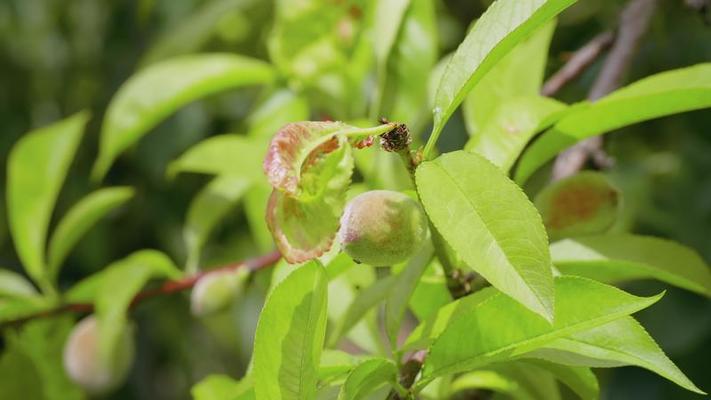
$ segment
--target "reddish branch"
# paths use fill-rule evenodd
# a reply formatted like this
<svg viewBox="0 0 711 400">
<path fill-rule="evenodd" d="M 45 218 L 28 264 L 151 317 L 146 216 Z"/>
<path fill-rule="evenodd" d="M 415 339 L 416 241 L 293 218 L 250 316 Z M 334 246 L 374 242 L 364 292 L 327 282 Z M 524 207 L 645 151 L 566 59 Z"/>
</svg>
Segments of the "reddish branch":
<svg viewBox="0 0 711 400">
<path fill-rule="evenodd" d="M 224 271 L 235 270 L 239 268 L 247 268 L 252 271 L 256 271 L 270 266 L 276 263 L 281 257 L 280 252 L 274 252 L 262 256 L 208 270 L 198 272 L 197 274 L 175 280 L 169 280 L 154 288 L 147 289 L 136 294 L 131 302 L 130 307 L 134 307 L 140 303 L 148 299 L 159 296 L 167 295 L 183 291 L 192 288 L 198 281 L 202 277 L 207 274 L 218 271 Z M 71 303 L 64 304 L 53 309 L 44 311 L 29 315 L 13 320 L 5 322 L 0 325 L 0 329 L 23 324 L 28 321 L 38 318 L 49 317 L 67 312 L 90 313 L 94 311 L 94 305 L 90 303 Z"/>
<path fill-rule="evenodd" d="M 594 101 L 608 94 L 621 86 L 643 37 L 647 31 L 652 17 L 657 7 L 658 0 L 630 0 L 620 15 L 618 30 L 612 47 L 588 95 L 589 100 Z M 604 166 L 609 164 L 609 160 L 602 150 L 602 137 L 593 137 L 579 143 L 559 155 L 553 168 L 552 176 L 553 180 L 558 180 L 574 174 L 583 168 L 587 161 L 592 158 L 599 165 Z"/>
</svg>

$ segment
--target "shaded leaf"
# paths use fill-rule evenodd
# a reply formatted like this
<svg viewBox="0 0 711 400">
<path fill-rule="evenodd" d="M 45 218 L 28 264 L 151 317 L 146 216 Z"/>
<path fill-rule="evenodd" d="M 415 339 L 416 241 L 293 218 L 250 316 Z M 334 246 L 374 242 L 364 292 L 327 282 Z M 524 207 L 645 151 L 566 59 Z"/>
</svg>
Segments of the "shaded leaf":
<svg viewBox="0 0 711 400">
<path fill-rule="evenodd" d="M 83 198 L 68 211 L 60 221 L 53 233 L 49 242 L 48 259 L 48 266 L 52 279 L 56 279 L 60 267 L 72 249 L 87 232 L 104 216 L 130 199 L 134 194 L 133 189 L 128 187 L 115 187 L 96 190 Z"/>
<path fill-rule="evenodd" d="M 300 95 L 294 93 L 287 89 L 282 89 L 274 93 L 248 115 L 247 121 L 249 129 L 249 135 L 255 137 L 271 138 L 285 125 L 291 122 L 298 121 L 308 120 L 310 115 L 309 104 L 307 100 Z"/>
<path fill-rule="evenodd" d="M 121 87 L 109 105 L 104 119 L 100 141 L 99 156 L 94 165 L 92 175 L 95 180 L 102 179 L 117 156 L 138 140 L 161 121 L 181 107 L 197 99 L 222 91 L 248 85 L 271 83 L 275 77 L 275 72 L 269 64 L 258 60 L 232 54 L 215 53 L 181 56 L 153 64 L 134 75 Z"/>
<path fill-rule="evenodd" d="M 449 118 L 467 94 L 498 61 L 503 57 L 518 43 L 525 39 L 539 27 L 576 1 L 574 0 L 499 0 L 492 4 L 480 18 L 457 49 L 450 61 L 439 84 L 435 100 L 433 129 L 424 151 L 425 157 L 430 155 L 443 128 Z"/>
<path fill-rule="evenodd" d="M 458 318 L 450 323 L 432 345 L 423 370 L 425 384 L 434 377 L 465 371 L 494 362 L 508 360 L 544 346 L 558 338 L 601 325 L 649 306 L 661 298 L 661 294 L 653 297 L 645 298 L 631 295 L 613 287 L 580 277 L 558 277 L 556 281 L 555 290 L 556 306 L 555 317 L 552 324 L 523 308 L 520 304 L 501 294 L 496 294 L 477 304 L 466 312 L 460 312 Z"/>
<path fill-rule="evenodd" d="M 551 252 L 555 266 L 565 274 L 584 276 L 605 282 L 618 282 L 639 279 L 656 279 L 707 296 L 711 296 L 711 269 L 695 251 L 678 243 L 658 238 L 627 234 L 606 234 L 608 235 L 591 236 L 562 240 L 551 245 Z"/>
<path fill-rule="evenodd" d="M 254 347 L 253 364 L 253 373 L 256 397 L 260 399 L 312 399 L 315 395 L 318 369 L 325 335 L 327 302 L 327 279 L 324 268 L 315 260 L 300 267 L 294 271 L 271 292 L 261 313 L 257 327 Z"/>
<path fill-rule="evenodd" d="M 385 384 L 394 383 L 397 378 L 397 369 L 395 365 L 392 361 L 381 358 L 377 358 L 364 361 L 352 370 L 341 388 L 338 398 L 338 400 L 355 400 L 362 399 L 369 394 L 377 390 Z"/>
<path fill-rule="evenodd" d="M 619 191 L 603 174 L 591 171 L 585 171 L 553 183 L 542 190 L 535 198 L 535 204 L 541 214 L 544 224 L 551 239 L 565 237 L 587 235 L 605 232 L 612 227 L 617 220 L 620 212 L 622 199 Z"/>
<path fill-rule="evenodd" d="M 522 360 L 517 362 L 526 365 L 532 365 L 548 371 L 553 374 L 556 378 L 567 386 L 583 400 L 595 400 L 600 398 L 600 390 L 597 378 L 593 372 L 588 367 L 571 366 L 558 364 L 541 360 L 529 359 L 531 360 Z"/>
<path fill-rule="evenodd" d="M 495 287 L 520 302 L 531 310 L 551 321 L 553 314 L 553 281 L 546 234 L 539 215 L 524 193 L 495 166 L 478 155 L 459 151 L 440 156 L 437 160 L 421 163 L 416 172 L 417 188 L 426 211 L 437 230 L 467 265 L 481 275 Z"/>
<path fill-rule="evenodd" d="M 705 394 L 688 379 L 668 358 L 642 326 L 633 317 L 623 317 L 601 326 L 571 334 L 546 344 L 543 348 L 526 355 L 532 357 L 537 357 L 557 363 L 576 366 L 603 367 L 615 367 L 627 365 L 638 366 L 652 371 L 686 389 L 701 394 Z"/>
<path fill-rule="evenodd" d="M 542 165 L 553 158 L 556 154 L 579 141 L 632 124 L 677 113 L 711 107 L 711 62 L 664 72 L 640 80 L 614 92 L 594 103 L 578 107 L 576 112 L 569 114 L 546 132 L 527 149 L 521 159 L 515 175 L 517 183 L 523 182 Z"/>
<path fill-rule="evenodd" d="M 194 400 L 251 400 L 256 399 L 251 379 L 247 377 L 239 381 L 231 378 L 225 375 L 218 375 L 210 375 L 203 379 L 192 387 L 191 394 Z"/>
<path fill-rule="evenodd" d="M 209 183 L 195 196 L 190 205 L 187 215 L 183 235 L 186 245 L 188 254 L 187 267 L 189 271 L 196 271 L 200 260 L 200 253 L 210 234 L 214 228 L 244 195 L 250 186 L 250 182 L 241 177 L 223 176 L 218 176 Z"/>
<path fill-rule="evenodd" d="M 29 276 L 37 282 L 47 281 L 45 250 L 48 227 L 56 200 L 80 141 L 84 127 L 89 118 L 89 113 L 82 112 L 49 126 L 38 129 L 27 134 L 15 144 L 8 158 L 7 170 L 7 200 L 9 228 L 14 240 L 17 253 Z"/>
</svg>

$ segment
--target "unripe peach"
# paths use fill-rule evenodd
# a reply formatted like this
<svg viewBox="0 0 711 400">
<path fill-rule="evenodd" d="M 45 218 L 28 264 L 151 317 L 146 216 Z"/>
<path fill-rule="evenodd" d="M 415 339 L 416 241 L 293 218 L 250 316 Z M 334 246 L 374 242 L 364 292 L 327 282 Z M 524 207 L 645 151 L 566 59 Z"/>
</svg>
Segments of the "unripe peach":
<svg viewBox="0 0 711 400">
<path fill-rule="evenodd" d="M 226 308 L 240 291 L 249 274 L 248 270 L 244 268 L 240 268 L 236 270 L 210 272 L 200 278 L 193 289 L 191 295 L 191 310 L 193 315 L 198 316 L 204 316 L 212 314 L 222 310 Z"/>
<path fill-rule="evenodd" d="M 65 344 L 63 356 L 64 367 L 70 379 L 91 394 L 101 394 L 116 388 L 125 381 L 134 358 L 134 344 L 131 327 L 126 327 L 118 341 L 110 360 L 102 360 L 99 349 L 99 340 L 97 319 L 92 316 L 88 316 L 79 322 L 74 328 Z"/>
<path fill-rule="evenodd" d="M 396 264 L 405 261 L 417 251 L 427 234 L 427 219 L 421 206 L 417 201 L 402 193 L 385 190 L 375 190 L 358 195 L 348 203 L 341 219 L 341 226 L 338 233 L 338 238 L 344 251 L 356 261 L 376 266 L 384 266 Z"/>
</svg>

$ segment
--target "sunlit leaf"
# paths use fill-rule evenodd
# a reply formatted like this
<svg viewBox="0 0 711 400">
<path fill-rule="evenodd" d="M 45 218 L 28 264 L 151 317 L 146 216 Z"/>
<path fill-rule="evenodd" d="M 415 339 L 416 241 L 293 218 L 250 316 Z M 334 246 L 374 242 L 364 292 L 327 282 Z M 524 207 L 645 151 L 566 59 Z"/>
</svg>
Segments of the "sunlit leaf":
<svg viewBox="0 0 711 400">
<path fill-rule="evenodd" d="M 231 134 L 213 136 L 190 148 L 177 159 L 170 163 L 167 169 L 167 175 L 172 176 L 182 172 L 187 172 L 218 175 L 229 175 L 253 180 L 259 172 L 268 143 L 266 139 L 260 138 L 252 138 Z"/>
<path fill-rule="evenodd" d="M 678 243 L 658 238 L 627 234 L 609 234 L 562 240 L 550 245 L 554 265 L 565 274 L 584 276 L 605 282 L 621 282 L 639 279 L 656 279 L 707 296 L 711 296 L 711 269 L 695 251 Z"/>
<path fill-rule="evenodd" d="M 420 164 L 416 173 L 418 191 L 426 211 L 437 230 L 467 265 L 481 275 L 495 287 L 520 302 L 528 308 L 550 320 L 553 316 L 553 282 L 546 234 L 539 215 L 524 193 L 495 166 L 476 154 L 459 151 L 440 156 L 436 160 Z"/>
<path fill-rule="evenodd" d="M 659 299 L 661 295 L 645 298 L 631 295 L 613 287 L 583 278 L 565 276 L 556 278 L 555 293 L 556 304 L 555 317 L 552 324 L 527 310 L 521 304 L 502 294 L 494 294 L 484 301 L 479 301 L 467 310 L 460 310 L 432 344 L 423 371 L 425 377 L 424 384 L 435 377 L 469 370 L 498 361 L 509 360 L 546 345 L 555 339 L 598 326 L 648 307 Z M 442 323 L 437 317 L 430 321 L 426 321 L 418 329 L 427 330 L 429 325 Z M 456 301 L 452 307 L 446 305 L 444 314 L 452 315 L 452 309 L 458 306 Z"/>
<path fill-rule="evenodd" d="M 13 271 L 6 269 L 0 269 L 0 299 L 5 298 L 9 298 L 33 296 L 37 294 L 36 290 L 30 282 L 21 275 Z"/>
<path fill-rule="evenodd" d="M 555 182 L 543 189 L 535 198 L 535 204 L 541 214 L 544 224 L 551 239 L 566 237 L 603 233 L 613 226 L 619 217 L 622 199 L 620 192 L 603 174 L 591 171 L 585 171 Z"/>
<path fill-rule="evenodd" d="M 7 200 L 9 228 L 14 240 L 18 255 L 30 277 L 39 282 L 48 280 L 45 253 L 48 227 L 56 200 L 80 141 L 84 127 L 89 118 L 89 114 L 83 112 L 49 126 L 28 133 L 14 146 L 8 158 L 7 167 Z"/>
<path fill-rule="evenodd" d="M 209 375 L 193 386 L 191 392 L 194 400 L 251 400 L 255 399 L 253 384 L 250 378 L 247 377 L 239 381 L 224 375 Z"/>
<path fill-rule="evenodd" d="M 87 232 L 104 216 L 130 199 L 134 193 L 133 189 L 128 187 L 115 187 L 96 190 L 82 199 L 69 210 L 60 221 L 53 233 L 49 242 L 48 259 L 48 265 L 51 277 L 55 280 L 60 267 L 72 249 Z"/>
<path fill-rule="evenodd" d="M 518 44 L 505 56 L 498 61 L 493 68 L 486 73 L 465 98 L 462 107 L 462 111 L 469 135 L 475 138 L 479 135 L 486 133 L 493 136 L 484 129 L 487 125 L 491 125 L 490 119 L 496 116 L 495 112 L 512 100 L 521 97 L 538 97 L 543 80 L 550 42 L 556 25 L 555 21 L 550 21 L 539 28 L 529 37 Z"/>
<path fill-rule="evenodd" d="M 315 395 L 318 369 L 326 330 L 327 288 L 327 279 L 324 268 L 316 261 L 305 264 L 294 271 L 271 292 L 261 313 L 257 327 L 254 347 L 253 370 L 256 397 L 262 399 L 312 399 Z"/>
<path fill-rule="evenodd" d="M 486 122 L 468 142 L 465 146 L 465 150 L 475 152 L 483 156 L 506 172 L 511 168 L 526 145 L 535 134 L 548 127 L 565 114 L 567 108 L 564 104 L 552 99 L 539 96 L 526 96 L 508 99 L 486 116 Z"/>
<path fill-rule="evenodd" d="M 643 79 L 616 91 L 592 104 L 579 107 L 576 112 L 569 114 L 543 135 L 523 154 L 515 175 L 517 182 L 523 182 L 537 169 L 552 158 L 559 152 L 579 141 L 629 125 L 640 122 L 677 113 L 711 107 L 711 63 L 706 63 L 656 74 Z"/>
<path fill-rule="evenodd" d="M 140 71 L 129 79 L 120 89 L 109 105 L 104 120 L 101 135 L 99 155 L 93 168 L 92 175 L 95 180 L 102 179 L 117 156 L 137 141 L 160 122 L 181 107 L 195 100 L 218 92 L 249 85 L 270 83 L 275 77 L 275 72 L 269 64 L 258 60 L 232 54 L 214 54 L 181 56 L 154 64 Z"/>
<path fill-rule="evenodd" d="M 451 59 L 440 81 L 435 100 L 433 131 L 424 152 L 426 157 L 432 154 L 437 140 L 448 119 L 464 99 L 467 94 L 498 61 L 508 53 L 512 48 L 553 17 L 575 2 L 575 0 L 499 0 L 492 4 L 479 19 L 460 45 Z"/>
<path fill-rule="evenodd" d="M 247 120 L 249 132 L 250 136 L 257 137 L 271 138 L 281 128 L 289 122 L 308 120 L 310 115 L 309 104 L 303 96 L 296 94 L 289 90 L 284 89 L 278 91 L 273 94 L 251 112 Z"/>
<path fill-rule="evenodd" d="M 688 379 L 668 358 L 642 326 L 633 317 L 624 317 L 592 329 L 577 332 L 546 344 L 543 348 L 530 353 L 527 357 L 537 357 L 557 363 L 578 366 L 585 366 L 599 368 L 632 365 L 641 367 L 652 371 L 686 389 L 701 394 L 705 394 Z"/>
</svg>

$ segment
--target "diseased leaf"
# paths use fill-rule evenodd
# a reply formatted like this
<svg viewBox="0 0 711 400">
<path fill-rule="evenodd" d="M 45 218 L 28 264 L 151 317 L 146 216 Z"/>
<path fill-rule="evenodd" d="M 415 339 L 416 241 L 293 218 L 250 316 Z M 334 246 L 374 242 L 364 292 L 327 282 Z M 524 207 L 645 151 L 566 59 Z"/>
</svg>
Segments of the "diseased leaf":
<svg viewBox="0 0 711 400">
<path fill-rule="evenodd" d="M 562 240 L 550 245 L 554 264 L 564 274 L 577 275 L 612 283 L 640 279 L 655 279 L 704 295 L 711 297 L 711 269 L 695 251 L 678 243 L 658 238 L 627 234 L 609 234 Z"/>
<path fill-rule="evenodd" d="M 327 277 L 323 268 L 316 260 L 299 267 L 274 289 L 268 298 L 259 318 L 255 339 L 253 361 L 253 373 L 256 397 L 260 399 L 313 399 L 315 395 L 318 370 L 325 335 L 327 302 Z"/>
<path fill-rule="evenodd" d="M 187 271 L 197 271 L 200 258 L 200 253 L 211 232 L 220 221 L 235 205 L 242 197 L 250 187 L 250 182 L 241 177 L 234 177 L 225 175 L 216 177 L 197 194 L 191 203 L 187 214 L 185 226 L 183 230 L 183 237 L 185 241 L 188 253 L 187 266 Z"/>
<path fill-rule="evenodd" d="M 407 263 L 402 271 L 398 274 L 395 282 L 391 288 L 385 303 L 385 327 L 392 346 L 396 348 L 398 344 L 397 339 L 400 332 L 401 324 L 407 310 L 410 299 L 422 275 L 432 259 L 434 254 L 431 242 L 427 242 Z"/>
<path fill-rule="evenodd" d="M 329 122 L 306 121 L 287 124 L 273 137 L 263 164 L 264 171 L 273 187 L 292 196 L 302 196 L 302 172 L 315 162 L 321 154 L 330 152 L 344 144 L 344 138 L 354 138 L 380 135 L 393 129 L 395 124 L 385 124 L 371 128 L 359 128 L 347 125 L 341 122 Z"/>
<path fill-rule="evenodd" d="M 208 138 L 189 149 L 177 159 L 170 163 L 167 169 L 167 176 L 174 176 L 182 172 L 187 172 L 220 175 L 228 175 L 250 179 L 254 179 L 260 169 L 263 155 L 268 145 L 266 139 L 258 138 L 252 138 L 231 134 L 226 134 Z"/>
<path fill-rule="evenodd" d="M 638 366 L 652 371 L 686 389 L 701 394 L 705 394 L 688 379 L 668 358 L 642 326 L 633 317 L 624 317 L 600 326 L 571 334 L 548 343 L 544 347 L 526 355 L 528 357 L 537 357 L 557 363 L 575 366 L 602 367 L 615 367 L 629 365 Z"/>
<path fill-rule="evenodd" d="M 481 275 L 495 287 L 520 302 L 528 308 L 550 320 L 553 316 L 553 281 L 545 231 L 539 215 L 524 193 L 495 166 L 476 154 L 459 151 L 443 155 L 433 161 L 421 163 L 416 172 L 417 188 L 428 215 L 437 230 L 467 265 Z"/>
<path fill-rule="evenodd" d="M 384 385 L 394 383 L 397 378 L 397 369 L 395 365 L 392 361 L 381 358 L 376 358 L 364 361 L 352 370 L 341 388 L 338 398 L 338 400 L 356 400 L 365 398 L 367 395 L 377 390 Z"/>
<path fill-rule="evenodd" d="M 56 279 L 60 267 L 73 248 L 86 233 L 104 216 L 130 199 L 134 193 L 133 189 L 128 187 L 102 188 L 87 195 L 71 208 L 62 218 L 50 238 L 48 254 L 48 266 L 51 279 Z"/>
<path fill-rule="evenodd" d="M 498 61 L 482 78 L 473 88 L 465 98 L 461 108 L 469 135 L 474 138 L 487 132 L 485 127 L 492 125 L 491 120 L 497 110 L 511 101 L 521 97 L 527 98 L 538 97 L 543 80 L 550 42 L 556 25 L 555 19 L 536 29 L 532 35 L 519 43 L 505 56 Z"/>
<path fill-rule="evenodd" d="M 13 271 L 6 269 L 0 269 L 0 301 L 4 298 L 13 298 L 33 296 L 37 294 L 35 287 L 23 276 Z"/>
<path fill-rule="evenodd" d="M 603 174 L 591 171 L 585 171 L 555 182 L 543 189 L 535 198 L 535 204 L 541 214 L 544 224 L 551 239 L 602 233 L 611 228 L 617 220 L 620 213 L 622 199 L 619 191 Z"/>
<path fill-rule="evenodd" d="M 531 174 L 561 151 L 579 141 L 629 125 L 640 122 L 677 113 L 711 107 L 711 62 L 660 73 L 643 79 L 616 91 L 594 103 L 578 107 L 576 112 L 569 114 L 546 132 L 527 149 L 520 160 L 515 176 L 516 181 L 520 183 L 525 182 Z"/>
<path fill-rule="evenodd" d="M 92 175 L 95 180 L 102 179 L 117 156 L 137 141 L 160 122 L 181 107 L 195 100 L 218 92 L 248 85 L 271 83 L 275 77 L 275 72 L 269 64 L 258 60 L 232 54 L 214 53 L 182 56 L 156 63 L 140 71 L 129 79 L 119 90 L 109 105 L 104 119 L 100 141 L 99 156 L 94 165 Z"/>
<path fill-rule="evenodd" d="M 424 151 L 425 157 L 429 157 L 434 149 L 437 140 L 448 119 L 464 99 L 467 94 L 498 61 L 503 57 L 517 44 L 526 38 L 539 27 L 576 1 L 574 0 L 499 0 L 492 4 L 480 18 L 457 49 L 450 61 L 440 82 L 435 99 L 433 130 Z"/>
<path fill-rule="evenodd" d="M 343 139 L 335 139 L 341 141 L 336 150 L 329 153 L 320 155 L 318 160 L 303 175 L 303 185 L 306 189 L 300 197 L 294 197 L 277 189 L 273 190 L 267 206 L 267 224 L 283 257 L 291 263 L 298 263 L 320 256 L 330 248 L 339 226 L 339 220 L 345 206 L 347 189 L 353 169 L 353 160 L 350 147 Z"/>
<path fill-rule="evenodd" d="M 7 200 L 9 228 L 13 238 L 18 255 L 30 277 L 40 283 L 48 283 L 48 273 L 46 265 L 45 252 L 48 226 L 51 218 L 55 203 L 81 138 L 85 125 L 89 118 L 89 113 L 82 112 L 49 126 L 38 129 L 27 134 L 16 143 L 8 157 L 7 172 Z"/>
<path fill-rule="evenodd" d="M 111 359 L 114 350 L 128 322 L 126 313 L 135 294 L 152 278 L 162 277 L 175 279 L 180 276 L 180 272 L 166 255 L 154 250 L 141 250 L 111 264 L 101 271 L 96 285 L 95 300 L 95 311 L 97 319 L 99 332 L 99 347 L 100 357 L 107 362 Z"/>
<path fill-rule="evenodd" d="M 520 304 L 501 294 L 495 294 L 466 311 L 461 311 L 443 331 L 431 346 L 423 371 L 425 384 L 433 378 L 447 374 L 466 371 L 498 361 L 509 360 L 546 345 L 556 339 L 606 323 L 648 307 L 659 299 L 662 295 L 646 298 L 631 295 L 613 287 L 583 278 L 566 276 L 556 278 L 555 293 L 556 304 L 555 317 L 552 324 L 523 308 Z"/>
</svg>

